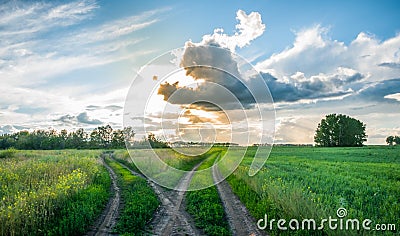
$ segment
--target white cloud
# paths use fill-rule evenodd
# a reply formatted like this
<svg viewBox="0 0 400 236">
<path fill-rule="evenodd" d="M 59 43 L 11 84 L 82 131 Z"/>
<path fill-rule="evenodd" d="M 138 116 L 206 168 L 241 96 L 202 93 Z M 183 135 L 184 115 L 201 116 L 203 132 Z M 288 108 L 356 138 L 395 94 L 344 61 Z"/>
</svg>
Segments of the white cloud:
<svg viewBox="0 0 400 236">
<path fill-rule="evenodd" d="M 5 4 L 0 12 L 0 27 L 5 28 L 0 33 L 0 58 L 5 58 L 0 61 L 0 72 L 6 83 L 20 84 L 41 83 L 50 77 L 78 69 L 102 65 L 131 58 L 135 55 L 119 53 L 124 49 L 140 42 L 144 38 L 122 38 L 157 22 L 157 14 L 169 9 L 153 10 L 136 15 L 119 19 L 97 26 L 77 31 L 72 28 L 67 28 L 61 31 L 59 27 L 74 24 L 79 24 L 84 20 L 92 16 L 92 12 L 98 7 L 94 1 L 76 1 L 71 3 L 59 5 L 47 3 L 27 3 L 17 2 L 15 7 L 13 4 Z M 49 32 L 60 34 L 56 39 L 46 34 Z M 10 9 L 15 9 L 16 13 L 8 14 Z M 145 52 L 138 50 L 136 54 Z"/>
<path fill-rule="evenodd" d="M 90 14 L 94 9 L 99 8 L 95 1 L 82 0 L 80 1 L 75 1 L 70 3 L 57 5 L 43 2 L 30 3 L 21 1 L 11 1 L 0 6 L 0 19 L 2 19 L 0 25 L 3 29 L 0 35 L 0 37 L 13 37 L 21 40 L 21 37 L 28 38 L 32 37 L 32 33 L 43 32 L 55 27 L 73 25 L 91 16 Z"/>
<path fill-rule="evenodd" d="M 126 89 L 119 89 L 125 84 L 110 83 L 106 92 L 102 92 L 105 85 L 101 83 L 92 83 L 84 77 L 85 83 L 79 84 L 72 82 L 68 82 L 67 77 L 58 77 L 75 70 L 94 67 L 124 60 L 131 60 L 154 51 L 137 49 L 131 54 L 126 49 L 145 40 L 134 32 L 150 26 L 158 22 L 160 14 L 168 9 L 161 9 L 144 12 L 133 16 L 124 17 L 103 23 L 94 22 L 87 27 L 83 24 L 96 15 L 95 10 L 99 7 L 95 1 L 87 0 L 80 0 L 67 3 L 58 2 L 34 2 L 10 1 L 0 5 L 0 75 L 2 82 L 0 89 L 0 124 L 13 124 L 21 127 L 25 125 L 34 128 L 63 126 L 54 120 L 62 116 L 68 115 L 75 118 L 84 112 L 88 105 L 108 106 L 108 108 L 101 108 L 87 113 L 88 122 L 94 118 L 106 123 L 122 124 L 122 111 L 114 108 L 123 105 Z"/>
<path fill-rule="evenodd" d="M 394 99 L 400 102 L 400 93 L 395 93 L 397 94 L 391 94 L 384 97 L 385 98 L 390 99 Z"/>
<path fill-rule="evenodd" d="M 158 22 L 159 20 L 156 16 L 160 13 L 167 11 L 170 8 L 163 8 L 161 9 L 151 10 L 142 13 L 138 15 L 131 16 L 105 23 L 99 26 L 88 29 L 84 29 L 76 34 L 72 35 L 68 41 L 73 43 L 77 41 L 80 42 L 84 42 L 85 44 L 89 44 L 95 42 L 111 40 L 130 34 L 136 31 L 150 26 Z"/>
<path fill-rule="evenodd" d="M 236 47 L 242 48 L 243 47 L 249 45 L 250 42 L 256 38 L 262 35 L 265 29 L 265 26 L 262 22 L 261 15 L 257 12 L 252 12 L 248 15 L 242 10 L 238 10 L 236 14 L 236 18 L 239 22 L 236 26 L 236 32 L 232 35 L 225 34 L 223 29 L 215 29 L 213 35 L 204 35 L 202 40 L 201 45 L 208 45 L 219 44 L 217 45 L 230 49 L 233 53 Z"/>
<path fill-rule="evenodd" d="M 261 71 L 269 72 L 280 80 L 287 81 L 294 75 L 299 72 L 310 78 L 321 73 L 326 74 L 333 74 L 340 68 L 346 68 L 360 73 L 365 76 L 370 81 L 379 81 L 398 77 L 398 70 L 389 67 L 400 63 L 400 35 L 388 39 L 384 41 L 380 41 L 374 36 L 362 32 L 348 45 L 342 42 L 328 38 L 329 29 L 317 25 L 310 28 L 297 32 L 295 40 L 292 46 L 278 53 L 273 54 L 271 57 L 257 64 L 256 68 Z"/>
</svg>

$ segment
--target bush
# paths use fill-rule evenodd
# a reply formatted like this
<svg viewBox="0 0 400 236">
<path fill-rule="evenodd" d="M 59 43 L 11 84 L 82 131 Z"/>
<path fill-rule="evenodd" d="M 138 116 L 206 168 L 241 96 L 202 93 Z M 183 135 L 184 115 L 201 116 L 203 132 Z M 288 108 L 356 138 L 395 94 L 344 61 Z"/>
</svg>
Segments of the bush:
<svg viewBox="0 0 400 236">
<path fill-rule="evenodd" d="M 0 152 L 0 158 L 10 158 L 14 157 L 17 151 L 17 150 L 13 148 L 9 148 L 9 149 L 4 150 Z"/>
</svg>

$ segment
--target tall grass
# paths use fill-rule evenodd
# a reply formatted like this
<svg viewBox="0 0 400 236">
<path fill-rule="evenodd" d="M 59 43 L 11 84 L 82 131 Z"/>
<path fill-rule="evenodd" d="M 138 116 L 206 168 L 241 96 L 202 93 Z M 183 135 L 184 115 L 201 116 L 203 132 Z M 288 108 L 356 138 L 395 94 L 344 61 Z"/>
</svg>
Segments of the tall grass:
<svg viewBox="0 0 400 236">
<path fill-rule="evenodd" d="M 68 151 L 18 151 L 17 157 L 0 160 L 0 235 L 67 235 L 84 233 L 88 227 L 98 215 L 109 196 L 110 181 L 107 170 L 92 156 L 97 156 L 100 152 Z"/>
</svg>

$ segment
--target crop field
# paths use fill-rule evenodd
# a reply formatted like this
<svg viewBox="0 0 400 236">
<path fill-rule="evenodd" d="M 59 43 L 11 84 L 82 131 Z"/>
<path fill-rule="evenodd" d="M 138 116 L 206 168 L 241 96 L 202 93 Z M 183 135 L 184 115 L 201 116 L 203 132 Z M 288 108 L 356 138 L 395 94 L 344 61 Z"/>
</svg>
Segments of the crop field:
<svg viewBox="0 0 400 236">
<path fill-rule="evenodd" d="M 254 177 L 249 177 L 247 173 L 252 160 L 251 156 L 254 150 L 250 149 L 240 167 L 227 179 L 234 191 L 256 219 L 263 219 L 266 213 L 269 219 L 297 219 L 312 218 L 318 220 L 329 216 L 336 217 L 336 210 L 340 207 L 344 207 L 347 211 L 347 216 L 361 220 L 368 219 L 375 223 L 390 223 L 400 227 L 400 148 L 376 146 L 378 147 L 348 148 L 281 147 L 274 147 L 265 167 Z M 361 234 L 356 231 L 335 231 L 325 230 L 322 234 L 336 234 L 340 235 Z M 287 233 L 307 235 L 311 232 L 296 231 Z M 270 233 L 282 234 L 276 226 Z"/>
<path fill-rule="evenodd" d="M 399 234 L 400 219 L 400 149 L 396 147 L 382 146 L 370 146 L 354 148 L 280 147 L 274 147 L 264 167 L 253 178 L 247 174 L 255 151 L 254 147 L 248 148 L 244 159 L 232 175 L 218 185 L 197 191 L 189 191 L 183 194 L 156 185 L 145 178 L 134 164 L 126 150 L 105 151 L 101 150 L 26 151 L 20 150 L 10 150 L 0 151 L 0 224 L 0 235 L 79 235 L 91 232 L 100 232 L 102 226 L 110 233 L 129 234 L 173 234 L 240 235 L 240 232 L 255 232 L 245 226 L 249 221 L 254 228 L 260 219 L 296 219 L 300 222 L 304 219 L 315 219 L 318 227 L 322 218 L 337 217 L 338 208 L 345 208 L 347 213 L 344 219 L 357 219 L 361 222 L 366 219 L 370 219 L 372 228 L 377 224 L 394 224 L 396 228 L 383 232 L 358 230 L 354 229 L 347 231 L 329 229 L 327 224 L 320 230 L 289 229 L 284 231 L 278 229 L 276 222 L 265 228 L 264 233 L 271 235 L 389 235 Z M 177 176 L 175 181 L 183 186 L 201 186 L 201 182 L 215 182 L 215 172 L 212 166 L 225 152 L 225 148 L 218 147 L 198 156 L 186 156 L 169 149 L 159 149 L 155 150 L 162 160 L 178 169 L 189 171 L 185 176 Z M 102 222 L 95 224 L 102 215 L 111 215 L 110 226 Z M 246 210 L 233 212 L 239 205 L 229 205 L 236 201 L 235 196 Z M 150 156 L 151 150 L 135 150 L 142 156 Z M 114 212 L 110 212 L 109 202 L 116 199 Z M 231 219 L 242 217 L 239 223 Z M 223 172 L 224 166 L 217 166 Z M 117 191 L 110 186 L 115 184 Z M 198 170 L 207 170 L 204 172 L 194 172 Z"/>
</svg>

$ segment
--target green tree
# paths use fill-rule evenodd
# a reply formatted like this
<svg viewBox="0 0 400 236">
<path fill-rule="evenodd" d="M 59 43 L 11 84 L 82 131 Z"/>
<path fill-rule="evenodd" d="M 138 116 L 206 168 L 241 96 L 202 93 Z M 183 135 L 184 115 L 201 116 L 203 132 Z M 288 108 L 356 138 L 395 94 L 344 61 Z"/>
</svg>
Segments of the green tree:
<svg viewBox="0 0 400 236">
<path fill-rule="evenodd" d="M 111 145 L 112 148 L 123 148 L 125 145 L 125 137 L 123 131 L 119 129 L 113 131 Z"/>
<path fill-rule="evenodd" d="M 105 125 L 107 126 L 101 126 L 97 128 L 98 130 L 99 135 L 100 139 L 100 146 L 103 148 L 108 148 L 110 145 L 112 141 L 113 130 L 111 126 L 109 125 Z"/>
<path fill-rule="evenodd" d="M 400 137 L 399 136 L 395 136 L 394 139 L 394 143 L 395 141 L 396 145 L 400 145 Z"/>
<path fill-rule="evenodd" d="M 94 128 L 90 134 L 90 137 L 89 148 L 100 148 L 102 143 L 101 134 L 100 136 L 99 130 L 100 129 L 96 128 L 95 129 Z"/>
<path fill-rule="evenodd" d="M 68 138 L 68 131 L 65 129 L 64 129 L 60 131 L 59 140 L 60 138 L 60 149 L 64 149 L 66 147 L 66 143 Z"/>
<path fill-rule="evenodd" d="M 393 145 L 394 141 L 394 136 L 388 136 L 386 139 L 386 143 L 391 146 Z"/>
<path fill-rule="evenodd" d="M 79 128 L 74 132 L 69 133 L 66 147 L 69 148 L 73 148 L 82 149 L 86 147 L 87 147 L 88 135 L 84 130 L 83 128 Z"/>
<path fill-rule="evenodd" d="M 342 114 L 329 114 L 319 123 L 314 138 L 315 143 L 319 146 L 330 147 L 343 147 L 362 146 L 366 140 L 367 136 L 365 132 L 366 126 L 364 123 L 358 120 Z"/>
</svg>

